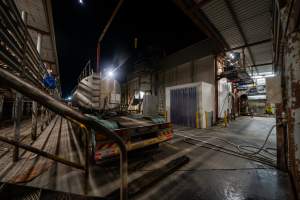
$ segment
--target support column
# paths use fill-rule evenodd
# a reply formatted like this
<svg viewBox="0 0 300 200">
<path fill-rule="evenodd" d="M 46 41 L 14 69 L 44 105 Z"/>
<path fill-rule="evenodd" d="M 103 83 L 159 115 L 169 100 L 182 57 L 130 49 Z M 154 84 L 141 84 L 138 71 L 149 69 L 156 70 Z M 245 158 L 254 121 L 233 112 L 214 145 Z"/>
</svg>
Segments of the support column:
<svg viewBox="0 0 300 200">
<path fill-rule="evenodd" d="M 32 104 L 32 123 L 31 136 L 32 140 L 35 140 L 37 137 L 37 126 L 38 110 L 38 106 L 37 102 L 33 101 Z"/>
<path fill-rule="evenodd" d="M 41 120 L 41 124 L 40 129 L 41 127 L 41 131 L 42 133 L 45 127 L 45 108 L 42 106 L 40 110 L 41 111 L 40 116 Z"/>
<path fill-rule="evenodd" d="M 23 103 L 22 96 L 18 91 L 16 94 L 16 96 L 14 110 L 14 125 L 15 133 L 14 137 L 15 141 L 19 142 L 20 138 L 20 126 L 22 111 L 22 107 Z M 14 148 L 13 157 L 13 161 L 18 161 L 19 153 L 19 149 L 16 145 Z"/>
<path fill-rule="evenodd" d="M 2 119 L 3 111 L 4 100 L 4 96 L 2 95 L 0 95 L 0 121 Z"/>
<path fill-rule="evenodd" d="M 37 102 L 33 101 L 32 104 L 32 125 L 31 136 L 32 140 L 35 140 L 37 136 L 37 126 L 38 110 L 38 106 Z M 36 47 L 39 54 L 41 53 L 42 37 L 43 36 L 39 33 L 38 32 L 37 39 L 37 47 Z"/>
<path fill-rule="evenodd" d="M 290 170 L 294 177 L 294 181 L 298 181 L 296 182 L 297 188 L 300 188 L 300 183 L 299 179 L 300 175 L 300 149 L 298 148 L 300 145 L 300 84 L 300 34 L 299 30 L 289 34 L 288 37 L 285 64 L 286 68 L 286 77 L 287 83 L 286 85 L 288 93 L 287 105 L 288 117 L 288 134 L 289 140 L 288 144 L 289 148 L 289 162 L 291 163 Z"/>
</svg>

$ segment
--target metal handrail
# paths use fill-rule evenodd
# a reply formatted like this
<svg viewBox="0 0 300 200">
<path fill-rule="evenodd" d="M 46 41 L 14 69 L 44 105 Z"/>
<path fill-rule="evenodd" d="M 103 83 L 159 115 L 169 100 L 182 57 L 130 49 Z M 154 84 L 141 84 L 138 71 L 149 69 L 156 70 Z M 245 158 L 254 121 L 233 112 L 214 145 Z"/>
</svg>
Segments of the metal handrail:
<svg viewBox="0 0 300 200">
<path fill-rule="evenodd" d="M 78 83 L 83 79 L 89 76 L 93 73 L 91 66 L 91 60 L 88 60 L 81 72 L 78 78 Z"/>
<path fill-rule="evenodd" d="M 115 141 L 120 151 L 120 169 L 121 181 L 120 196 L 122 200 L 126 200 L 128 195 L 127 196 L 128 176 L 128 162 L 126 145 L 120 136 L 119 136 L 111 130 L 103 126 L 95 120 L 75 110 L 51 96 L 47 94 L 47 93 L 18 77 L 6 69 L 0 67 L 0 82 L 14 89 L 24 95 L 30 98 L 59 115 L 71 120 L 74 120 L 86 126 L 102 133 L 106 135 L 111 140 Z"/>
</svg>

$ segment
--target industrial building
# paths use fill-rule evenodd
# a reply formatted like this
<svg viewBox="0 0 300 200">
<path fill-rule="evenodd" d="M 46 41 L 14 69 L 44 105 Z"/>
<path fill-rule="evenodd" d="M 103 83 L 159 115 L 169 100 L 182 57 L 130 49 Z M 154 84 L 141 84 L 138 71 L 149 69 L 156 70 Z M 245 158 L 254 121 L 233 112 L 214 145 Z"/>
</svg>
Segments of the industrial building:
<svg viewBox="0 0 300 200">
<path fill-rule="evenodd" d="M 300 199 L 300 155 L 298 147 L 300 143 L 300 72 L 300 0 L 169 0 L 163 3 L 148 1 L 143 2 L 120 0 L 110 2 L 77 0 L 66 2 L 56 2 L 49 0 L 0 0 L 0 199 L 206 199 Z M 162 22 L 153 22 L 165 26 L 150 31 L 146 28 L 138 37 L 137 30 L 144 30 L 139 22 L 147 22 L 159 18 L 174 19 L 173 24 L 179 28 L 174 30 Z M 133 5 L 157 8 L 154 16 L 144 19 L 144 14 L 134 21 L 128 13 L 148 12 L 137 8 L 129 8 Z M 99 35 L 87 27 L 99 19 Z M 117 49 L 122 59 L 106 51 Z M 64 25 L 61 16 L 67 17 L 69 26 Z M 120 49 L 129 44 L 126 56 Z M 175 35 L 181 26 L 187 30 L 180 30 L 183 36 Z M 196 39 L 190 37 L 195 29 Z M 132 41 L 127 42 L 126 33 Z M 170 35 L 174 32 L 176 40 Z M 107 67 L 108 59 L 112 64 Z M 114 38 L 111 32 L 117 32 Z M 103 14 L 100 9 L 107 10 Z"/>
</svg>

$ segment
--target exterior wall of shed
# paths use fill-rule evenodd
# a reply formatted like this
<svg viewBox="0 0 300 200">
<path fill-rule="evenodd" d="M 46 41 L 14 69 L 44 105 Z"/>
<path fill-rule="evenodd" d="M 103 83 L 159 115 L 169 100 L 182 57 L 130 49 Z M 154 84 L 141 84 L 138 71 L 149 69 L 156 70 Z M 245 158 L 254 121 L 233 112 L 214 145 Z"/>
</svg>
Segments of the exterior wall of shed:
<svg viewBox="0 0 300 200">
<path fill-rule="evenodd" d="M 170 121 L 171 119 L 171 112 L 170 114 L 171 106 L 171 94 L 170 96 L 171 90 L 196 87 L 197 97 L 196 103 L 197 102 L 195 113 L 199 113 L 198 117 L 199 117 L 198 121 L 196 121 L 196 125 L 198 122 L 199 128 L 208 128 L 210 123 L 208 123 L 209 119 L 207 118 L 206 113 L 212 112 L 215 113 L 215 106 L 214 104 L 215 100 L 214 85 L 204 82 L 195 82 L 191 83 L 175 85 L 170 87 L 166 87 L 165 92 L 165 103 L 166 107 L 165 109 L 167 112 L 167 120 Z M 215 123 L 215 115 L 211 115 L 213 116 L 213 123 Z"/>
<path fill-rule="evenodd" d="M 159 111 L 164 114 L 166 110 L 166 99 L 165 88 L 168 87 L 190 83 L 205 82 L 210 84 L 215 85 L 215 75 L 214 60 L 214 56 L 210 55 L 199 59 L 192 60 L 186 63 L 172 67 L 167 65 L 163 66 L 164 69 L 157 72 L 158 73 L 158 77 L 157 92 L 159 100 Z"/>
<path fill-rule="evenodd" d="M 40 35 L 41 39 L 41 48 L 40 55 L 47 69 L 51 70 L 53 75 L 59 78 L 58 62 L 57 57 L 55 40 L 54 29 L 52 19 L 52 13 L 51 2 L 48 0 L 14 0 L 20 13 L 23 11 L 27 13 L 27 24 L 28 30 L 33 41 L 37 47 L 38 35 Z"/>
</svg>

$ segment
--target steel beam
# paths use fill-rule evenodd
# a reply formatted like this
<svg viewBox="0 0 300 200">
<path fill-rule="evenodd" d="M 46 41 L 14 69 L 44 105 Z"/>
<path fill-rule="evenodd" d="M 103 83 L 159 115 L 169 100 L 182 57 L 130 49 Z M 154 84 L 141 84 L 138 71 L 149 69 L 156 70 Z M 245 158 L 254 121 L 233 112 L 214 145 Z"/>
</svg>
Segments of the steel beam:
<svg viewBox="0 0 300 200">
<path fill-rule="evenodd" d="M 213 0 L 202 0 L 197 3 L 195 3 L 195 5 L 193 7 L 194 10 L 200 9 L 207 4 Z"/>
<path fill-rule="evenodd" d="M 205 14 L 199 9 L 200 10 L 194 10 L 192 6 L 192 8 L 188 8 L 186 4 L 181 0 L 173 0 L 176 5 L 191 19 L 196 26 L 210 38 L 217 42 L 217 45 L 220 51 L 224 51 L 224 49 L 229 49 L 229 46 L 223 37 L 217 30 L 209 20 Z"/>
<path fill-rule="evenodd" d="M 250 66 L 253 67 L 258 67 L 262 66 L 273 65 L 273 63 L 271 62 L 269 63 L 263 63 Z"/>
<path fill-rule="evenodd" d="M 254 46 L 267 43 L 272 42 L 272 39 L 265 39 L 267 40 L 263 40 L 256 42 L 245 45 L 239 46 L 240 47 L 235 47 L 228 50 L 225 52 L 228 52 L 241 49 Z"/>
</svg>

